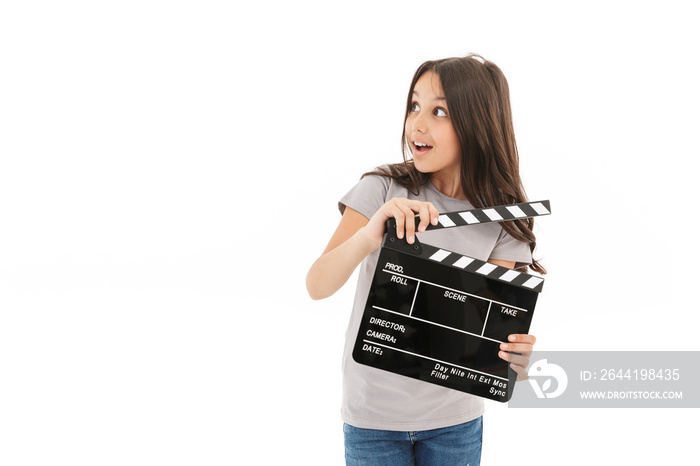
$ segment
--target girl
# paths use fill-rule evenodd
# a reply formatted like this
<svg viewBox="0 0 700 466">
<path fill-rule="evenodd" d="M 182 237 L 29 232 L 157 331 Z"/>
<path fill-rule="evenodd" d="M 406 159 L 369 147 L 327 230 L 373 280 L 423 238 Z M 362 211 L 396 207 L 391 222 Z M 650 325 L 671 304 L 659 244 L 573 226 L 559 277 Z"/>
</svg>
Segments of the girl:
<svg viewBox="0 0 700 466">
<path fill-rule="evenodd" d="M 341 414 L 344 421 L 346 464 L 437 465 L 480 464 L 483 400 L 478 397 L 356 363 L 351 355 L 375 267 L 386 220 L 396 218 L 398 236 L 413 244 L 416 233 L 429 244 L 506 267 L 546 272 L 531 255 L 535 247 L 532 219 L 483 224 L 462 228 L 425 231 L 428 224 L 437 225 L 439 213 L 523 202 L 527 201 L 520 177 L 507 82 L 497 65 L 473 54 L 463 57 L 424 62 L 415 73 L 409 90 L 402 139 L 404 162 L 385 166 L 366 174 L 338 203 L 343 217 L 325 250 L 312 266 L 307 276 L 307 290 L 314 300 L 330 296 L 346 282 L 358 264 L 362 263 L 352 313 L 347 331 L 343 363 L 343 397 Z M 499 354 L 518 374 L 519 380 L 527 377 L 524 369 L 536 338 L 530 335 L 510 335 Z M 406 221 L 418 213 L 420 220 L 417 231 L 413 221 Z"/>
</svg>

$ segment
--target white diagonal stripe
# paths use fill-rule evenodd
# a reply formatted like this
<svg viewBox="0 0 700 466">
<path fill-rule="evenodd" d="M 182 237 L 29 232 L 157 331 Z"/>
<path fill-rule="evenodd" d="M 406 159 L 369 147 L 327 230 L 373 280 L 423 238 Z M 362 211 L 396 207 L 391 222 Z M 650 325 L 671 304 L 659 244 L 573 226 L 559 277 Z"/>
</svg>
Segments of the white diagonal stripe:
<svg viewBox="0 0 700 466">
<path fill-rule="evenodd" d="M 460 212 L 459 215 L 465 220 L 467 224 L 480 223 L 478 219 L 470 212 L 466 211 L 468 212 Z"/>
<path fill-rule="evenodd" d="M 440 215 L 438 219 L 439 223 L 444 227 L 451 227 L 455 226 L 455 223 L 446 215 Z"/>
<path fill-rule="evenodd" d="M 484 265 L 479 268 L 476 272 L 485 275 L 487 275 L 497 268 L 496 264 L 486 263 Z"/>
<path fill-rule="evenodd" d="M 542 204 L 538 202 L 536 203 L 529 204 L 537 213 L 541 215 L 550 214 L 549 210 Z"/>
<path fill-rule="evenodd" d="M 522 286 L 527 287 L 533 289 L 541 283 L 543 282 L 543 279 L 536 277 L 533 276 L 525 282 Z"/>
<path fill-rule="evenodd" d="M 429 259 L 440 262 L 441 261 L 451 254 L 451 252 L 449 251 L 440 249 L 431 256 L 430 255 Z"/>
<path fill-rule="evenodd" d="M 503 220 L 503 217 L 494 209 L 484 209 L 483 212 L 493 221 Z"/>
<path fill-rule="evenodd" d="M 469 257 L 463 256 L 452 265 L 460 268 L 464 268 L 471 263 L 474 259 Z"/>
<path fill-rule="evenodd" d="M 517 206 L 506 206 L 506 207 L 512 215 L 516 218 L 526 217 L 527 215 Z"/>
<path fill-rule="evenodd" d="M 510 282 L 518 276 L 520 275 L 519 273 L 514 270 L 509 270 L 500 277 L 500 279 L 505 281 Z"/>
</svg>

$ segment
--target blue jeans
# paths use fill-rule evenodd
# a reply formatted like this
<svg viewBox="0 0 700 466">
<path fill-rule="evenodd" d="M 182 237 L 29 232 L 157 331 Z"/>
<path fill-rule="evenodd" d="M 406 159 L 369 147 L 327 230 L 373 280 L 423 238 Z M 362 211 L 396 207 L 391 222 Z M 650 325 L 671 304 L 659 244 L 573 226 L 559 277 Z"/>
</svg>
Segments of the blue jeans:
<svg viewBox="0 0 700 466">
<path fill-rule="evenodd" d="M 421 465 L 432 466 L 447 465 L 452 466 L 463 465 L 476 466 L 480 465 L 483 426 L 481 417 L 472 421 L 454 426 L 430 430 L 406 432 L 363 429 L 344 424 L 345 450 L 346 466 L 396 466 Z"/>
</svg>

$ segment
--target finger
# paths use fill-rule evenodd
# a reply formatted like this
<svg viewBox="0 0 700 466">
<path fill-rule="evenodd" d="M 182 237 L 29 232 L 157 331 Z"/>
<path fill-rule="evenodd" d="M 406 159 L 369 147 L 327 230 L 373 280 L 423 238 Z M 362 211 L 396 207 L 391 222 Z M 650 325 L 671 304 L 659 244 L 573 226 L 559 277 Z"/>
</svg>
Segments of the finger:
<svg viewBox="0 0 700 466">
<path fill-rule="evenodd" d="M 432 203 L 428 202 L 427 202 L 430 218 L 432 220 L 430 220 L 433 225 L 437 225 L 438 223 L 439 217 L 439 213 Z"/>
<path fill-rule="evenodd" d="M 406 239 L 409 244 L 413 244 L 415 236 L 415 216 L 414 212 L 411 208 L 404 204 L 399 204 L 399 208 L 401 209 L 405 219 L 404 226 L 406 235 Z"/>
<path fill-rule="evenodd" d="M 420 218 L 420 222 L 418 226 L 418 232 L 424 232 L 431 221 L 430 212 L 427 203 L 421 203 L 419 207 L 418 213 Z"/>
<path fill-rule="evenodd" d="M 516 381 L 528 380 L 529 376 L 527 372 L 524 367 L 514 364 L 510 364 L 511 369 L 512 369 L 516 372 L 517 376 L 516 377 Z"/>
<path fill-rule="evenodd" d="M 396 222 L 396 235 L 398 239 L 402 239 L 404 235 L 404 231 L 405 215 L 400 206 L 397 200 L 395 200 L 389 213 L 389 216 L 393 217 Z"/>
<path fill-rule="evenodd" d="M 502 351 L 500 351 L 498 355 L 501 359 L 524 367 L 529 364 L 529 356 L 519 355 L 514 353 L 510 353 Z"/>
<path fill-rule="evenodd" d="M 522 343 L 500 343 L 500 349 L 506 351 L 518 353 L 522 354 L 529 353 L 533 352 L 533 345 Z"/>
<path fill-rule="evenodd" d="M 514 343 L 524 343 L 534 345 L 536 341 L 535 335 L 523 334 L 512 334 L 508 336 L 508 341 Z"/>
</svg>

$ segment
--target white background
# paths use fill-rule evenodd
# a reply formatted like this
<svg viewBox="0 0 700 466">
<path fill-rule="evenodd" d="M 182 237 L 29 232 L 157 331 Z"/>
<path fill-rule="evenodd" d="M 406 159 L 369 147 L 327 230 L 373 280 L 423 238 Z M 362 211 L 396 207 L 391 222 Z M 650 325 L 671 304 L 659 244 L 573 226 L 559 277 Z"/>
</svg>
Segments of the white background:
<svg viewBox="0 0 700 466">
<path fill-rule="evenodd" d="M 697 249 L 698 106 L 697 24 L 687 2 L 513 2 L 421 1 L 285 2 L 143 1 L 0 2 L 0 462 L 4 465 L 118 465 L 343 464 L 340 406 L 340 358 L 356 278 L 331 298 L 315 303 L 305 294 L 304 275 L 330 237 L 340 217 L 335 203 L 365 171 L 379 164 L 398 161 L 405 98 L 414 69 L 425 60 L 476 52 L 497 63 L 509 79 L 523 181 L 531 200 L 551 199 L 553 214 L 538 221 L 538 256 L 550 272 L 531 328 L 541 350 L 698 350 Z M 693 452 L 695 410 L 518 410 L 487 401 L 483 465 L 523 463 L 544 465 L 684 463 Z"/>
</svg>

